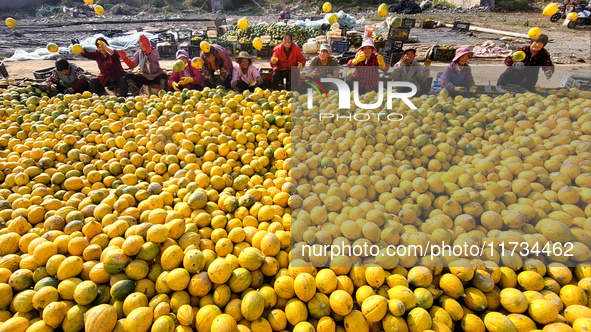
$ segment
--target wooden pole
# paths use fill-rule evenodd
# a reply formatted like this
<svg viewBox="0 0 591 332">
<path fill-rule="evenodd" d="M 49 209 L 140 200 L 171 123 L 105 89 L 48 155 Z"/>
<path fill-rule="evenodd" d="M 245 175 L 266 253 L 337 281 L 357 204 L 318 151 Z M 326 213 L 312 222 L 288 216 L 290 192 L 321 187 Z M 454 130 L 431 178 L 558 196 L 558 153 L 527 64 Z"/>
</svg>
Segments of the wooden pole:
<svg viewBox="0 0 591 332">
<path fill-rule="evenodd" d="M 500 30 L 485 28 L 474 26 L 471 25 L 469 29 L 471 31 L 482 32 L 494 34 L 499 34 L 513 37 L 524 38 L 529 38 L 527 34 L 521 33 L 512 32 Z M 445 24 L 446 28 L 447 27 L 453 28 L 453 24 Z"/>
</svg>

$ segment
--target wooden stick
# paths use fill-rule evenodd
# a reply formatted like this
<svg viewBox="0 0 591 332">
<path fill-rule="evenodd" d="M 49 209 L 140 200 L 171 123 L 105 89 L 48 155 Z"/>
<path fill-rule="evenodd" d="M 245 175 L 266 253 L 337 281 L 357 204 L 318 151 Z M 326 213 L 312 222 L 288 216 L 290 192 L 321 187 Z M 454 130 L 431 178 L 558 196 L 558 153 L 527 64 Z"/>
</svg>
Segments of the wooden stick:
<svg viewBox="0 0 591 332">
<path fill-rule="evenodd" d="M 485 28 L 474 26 L 471 25 L 469 29 L 471 31 L 490 33 L 494 34 L 498 34 L 515 37 L 524 38 L 529 38 L 527 34 L 521 33 L 511 32 L 500 30 Z M 446 28 L 447 27 L 453 28 L 453 24 L 445 24 Z"/>
</svg>

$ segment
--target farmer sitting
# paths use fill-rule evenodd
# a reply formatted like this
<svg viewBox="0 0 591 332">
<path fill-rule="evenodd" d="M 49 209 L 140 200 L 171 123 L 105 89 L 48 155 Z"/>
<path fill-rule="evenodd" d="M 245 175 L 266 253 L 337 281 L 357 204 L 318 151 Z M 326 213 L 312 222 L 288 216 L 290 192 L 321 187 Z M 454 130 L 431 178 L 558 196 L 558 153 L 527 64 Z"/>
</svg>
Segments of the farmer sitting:
<svg viewBox="0 0 591 332">
<path fill-rule="evenodd" d="M 505 60 L 506 66 L 510 66 L 501 75 L 498 80 L 497 85 L 501 90 L 505 90 L 509 84 L 519 85 L 528 91 L 535 92 L 535 87 L 538 80 L 539 68 L 541 67 L 547 79 L 551 78 L 554 72 L 554 67 L 549 52 L 544 48 L 548 41 L 548 36 L 543 34 L 532 40 L 531 45 L 520 48 L 519 51 L 525 53 L 525 59 L 521 61 L 514 61 L 510 55 Z"/>
<path fill-rule="evenodd" d="M 289 90 L 297 90 L 301 83 L 300 70 L 305 63 L 305 59 L 300 48 L 293 42 L 292 35 L 289 33 L 285 33 L 283 37 L 282 43 L 274 47 L 272 56 L 270 62 L 273 69 L 272 78 L 272 86 L 274 90 L 279 90 L 281 89 L 280 85 Z M 293 87 L 292 74 L 297 81 Z"/>
<path fill-rule="evenodd" d="M 261 85 L 263 81 L 258 69 L 252 64 L 252 59 L 247 52 L 243 51 L 239 53 L 237 59 L 236 57 L 237 66 L 234 66 L 233 70 L 231 86 L 235 91 L 240 92 L 247 90 L 253 92 L 255 88 Z"/>
<path fill-rule="evenodd" d="M 181 49 L 176 52 L 176 59 L 184 61 L 185 67 L 182 71 L 178 72 L 172 72 L 168 81 L 170 91 L 173 89 L 177 91 L 184 89 L 197 90 L 203 90 L 203 78 L 201 73 L 198 68 L 193 67 L 189 60 L 189 56 L 187 51 Z M 199 59 L 200 63 L 203 62 Z"/>
<path fill-rule="evenodd" d="M 354 58 L 348 61 L 348 66 L 356 67 L 351 77 L 348 79 L 349 83 L 358 82 L 358 93 L 363 94 L 372 91 L 377 91 L 379 84 L 379 69 L 387 73 L 389 66 L 385 64 L 383 56 L 378 54 L 373 42 L 371 39 L 366 39 L 358 50 Z"/>
<path fill-rule="evenodd" d="M 52 72 L 47 83 L 48 88 L 55 94 L 58 93 L 79 93 L 89 90 L 88 78 L 85 74 L 83 69 L 77 66 L 73 63 L 69 63 L 66 59 L 60 59 L 55 62 L 55 68 Z"/>
<path fill-rule="evenodd" d="M 319 54 L 311 60 L 310 67 L 306 75 L 317 79 L 326 78 L 338 78 L 339 76 L 338 72 L 339 62 L 335 57 L 331 55 L 331 49 L 330 45 L 326 44 L 322 44 L 320 47 Z"/>
<path fill-rule="evenodd" d="M 393 66 L 392 80 L 395 81 L 409 82 L 414 84 L 417 88 L 417 94 L 419 95 L 429 91 L 422 91 L 421 88 L 428 79 L 430 75 L 430 68 L 431 60 L 427 59 L 424 64 L 424 66 L 420 64 L 415 60 L 416 50 L 411 48 L 404 51 L 402 58 Z"/>
<path fill-rule="evenodd" d="M 89 83 L 91 92 L 100 95 L 106 95 L 105 87 L 107 86 L 111 87 L 116 86 L 119 90 L 119 96 L 127 97 L 128 87 L 124 71 L 121 64 L 119 52 L 117 52 L 111 48 L 109 46 L 108 42 L 102 37 L 98 37 L 95 42 L 97 49 L 96 51 L 87 51 L 85 48 L 80 55 L 88 59 L 96 60 L 100 72 L 97 78 L 90 79 Z"/>
<path fill-rule="evenodd" d="M 444 70 L 440 78 L 440 82 L 441 88 L 445 88 L 449 93 L 451 95 L 462 95 L 467 96 L 478 91 L 474 81 L 471 70 L 467 62 L 473 55 L 473 53 L 469 47 L 461 47 L 456 50 L 455 56 L 452 61 Z"/>
<path fill-rule="evenodd" d="M 212 88 L 214 88 L 219 85 L 223 85 L 226 89 L 230 89 L 231 85 L 233 68 L 232 62 L 225 48 L 216 44 L 209 44 L 209 48 L 207 52 L 201 51 L 200 56 L 204 63 L 201 69 L 205 82 L 205 86 Z M 215 74 L 219 70 L 219 76 Z"/>
<path fill-rule="evenodd" d="M 131 70 L 139 65 L 141 72 L 138 74 L 127 74 L 126 77 L 128 84 L 133 83 L 139 88 L 144 85 L 149 85 L 156 84 L 160 85 L 160 89 L 166 91 L 167 89 L 167 76 L 161 68 L 159 64 L 159 54 L 156 48 L 152 47 L 148 39 L 144 34 L 139 37 L 139 49 L 130 60 L 123 49 L 119 52 L 120 56 Z"/>
</svg>

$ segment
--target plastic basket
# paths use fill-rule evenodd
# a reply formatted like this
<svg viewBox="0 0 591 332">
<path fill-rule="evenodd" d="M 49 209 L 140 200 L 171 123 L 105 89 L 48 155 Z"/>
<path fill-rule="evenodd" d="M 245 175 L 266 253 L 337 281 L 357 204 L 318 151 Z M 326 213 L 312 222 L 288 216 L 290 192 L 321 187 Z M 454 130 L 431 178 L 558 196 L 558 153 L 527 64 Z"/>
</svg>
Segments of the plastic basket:
<svg viewBox="0 0 591 332">
<path fill-rule="evenodd" d="M 250 54 L 252 54 L 252 51 L 253 47 L 251 43 L 236 43 L 234 44 L 233 45 L 233 53 L 236 55 L 240 53 L 241 51 L 245 51 L 249 53 Z"/>
<path fill-rule="evenodd" d="M 233 44 L 231 43 L 221 43 L 217 44 L 219 45 L 225 49 L 227 53 L 231 56 L 233 53 Z"/>
<path fill-rule="evenodd" d="M 388 40 L 385 42 L 384 49 L 385 51 L 389 51 L 402 50 L 402 49 L 404 42 L 399 40 Z"/>
<path fill-rule="evenodd" d="M 561 88 L 572 88 L 581 89 L 581 86 L 587 86 L 591 85 L 591 73 L 589 72 L 567 71 L 562 78 L 560 85 Z"/>
<path fill-rule="evenodd" d="M 219 27 L 228 24 L 226 23 L 226 19 L 225 17 L 223 18 L 216 18 L 214 21 L 215 27 L 217 28 Z"/>
<path fill-rule="evenodd" d="M 175 59 L 176 53 L 178 50 L 178 45 L 161 45 L 163 46 L 158 46 L 158 50 L 159 56 L 162 59 Z"/>
<path fill-rule="evenodd" d="M 189 55 L 190 58 L 199 57 L 200 55 L 201 50 L 199 46 L 195 46 L 192 45 L 188 46 L 187 47 L 187 51 Z"/>
<path fill-rule="evenodd" d="M 334 41 L 332 44 L 332 52 L 338 54 L 342 54 L 348 51 L 350 47 L 350 43 L 347 41 Z"/>
<path fill-rule="evenodd" d="M 402 21 L 401 26 L 399 27 L 404 28 L 413 28 L 415 27 L 416 19 L 412 18 L 404 18 Z"/>
<path fill-rule="evenodd" d="M 47 68 L 39 70 L 33 72 L 35 79 L 42 80 L 49 78 L 51 75 L 51 74 L 55 67 L 49 67 L 51 68 Z"/>
<path fill-rule="evenodd" d="M 3 62 L 1 63 L 0 64 L 0 76 L 5 77 L 3 78 L 8 78 L 9 76 L 9 75 L 5 66 Z"/>
<path fill-rule="evenodd" d="M 357 47 L 361 46 L 363 39 L 364 38 L 360 35 L 356 35 L 352 36 L 348 36 L 347 39 L 351 45 L 352 46 Z"/>
<path fill-rule="evenodd" d="M 394 51 L 385 52 L 384 55 L 384 61 L 387 65 L 391 66 L 397 63 L 401 58 L 404 54 L 404 51 L 400 50 L 396 50 Z"/>
<path fill-rule="evenodd" d="M 433 60 L 437 61 L 448 62 L 446 61 L 451 61 L 455 55 L 455 49 L 449 49 L 435 48 L 433 56 Z"/>
<path fill-rule="evenodd" d="M 388 39 L 393 40 L 397 40 L 404 41 L 408 40 L 410 33 L 411 28 L 395 28 L 391 27 L 389 31 L 388 38 Z"/>
<path fill-rule="evenodd" d="M 273 53 L 273 48 L 275 47 L 268 45 L 264 45 L 259 52 L 257 49 L 257 57 L 261 58 L 262 59 L 267 59 L 271 57 Z"/>
<path fill-rule="evenodd" d="M 191 30 L 180 30 L 177 32 L 178 40 L 181 41 L 187 41 L 191 39 L 193 35 Z"/>
<path fill-rule="evenodd" d="M 436 22 L 434 21 L 428 20 L 430 21 L 421 21 L 419 27 L 419 28 L 426 29 L 431 29 L 435 28 Z"/>
<path fill-rule="evenodd" d="M 470 23 L 466 22 L 463 22 L 455 21 L 452 30 L 462 32 L 468 32 L 470 27 Z"/>
<path fill-rule="evenodd" d="M 176 43 L 176 39 L 174 35 L 173 34 L 169 32 L 164 32 L 166 33 L 162 33 L 158 34 L 158 36 L 161 40 L 165 42 L 169 42 L 170 44 L 174 44 Z"/>
</svg>

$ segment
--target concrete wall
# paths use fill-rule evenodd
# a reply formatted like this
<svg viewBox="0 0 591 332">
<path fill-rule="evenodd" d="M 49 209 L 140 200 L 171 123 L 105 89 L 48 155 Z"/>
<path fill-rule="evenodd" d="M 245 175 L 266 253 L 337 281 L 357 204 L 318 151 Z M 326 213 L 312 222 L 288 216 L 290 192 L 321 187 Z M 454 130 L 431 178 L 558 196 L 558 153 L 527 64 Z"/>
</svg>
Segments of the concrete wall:
<svg viewBox="0 0 591 332">
<path fill-rule="evenodd" d="M 468 8 L 477 5 L 488 6 L 492 8 L 494 8 L 495 2 L 495 0 L 446 0 L 446 2 L 450 3 L 458 7 Z"/>
</svg>

